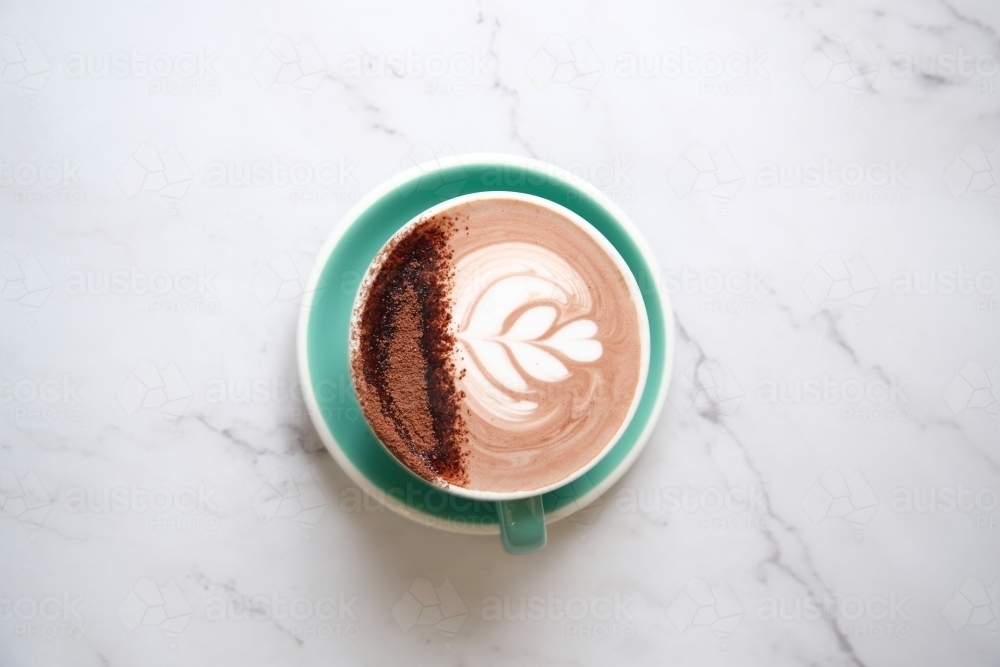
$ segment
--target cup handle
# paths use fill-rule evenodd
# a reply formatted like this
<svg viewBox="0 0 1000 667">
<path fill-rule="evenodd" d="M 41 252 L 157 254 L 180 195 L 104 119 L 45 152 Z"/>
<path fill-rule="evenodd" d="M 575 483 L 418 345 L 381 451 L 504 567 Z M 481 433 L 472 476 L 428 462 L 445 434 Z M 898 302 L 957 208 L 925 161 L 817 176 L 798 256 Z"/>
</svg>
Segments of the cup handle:
<svg viewBox="0 0 1000 667">
<path fill-rule="evenodd" d="M 502 542 L 506 551 L 512 554 L 526 554 L 539 550 L 545 546 L 547 538 L 543 505 L 541 495 L 521 499 L 508 501 L 501 501 L 497 503 Z"/>
</svg>

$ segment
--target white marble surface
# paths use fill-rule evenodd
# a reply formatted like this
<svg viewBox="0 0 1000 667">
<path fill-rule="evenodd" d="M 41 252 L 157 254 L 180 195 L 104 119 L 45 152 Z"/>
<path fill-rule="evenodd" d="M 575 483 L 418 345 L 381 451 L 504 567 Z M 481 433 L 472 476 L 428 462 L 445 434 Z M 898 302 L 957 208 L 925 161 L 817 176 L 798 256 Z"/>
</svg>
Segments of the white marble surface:
<svg viewBox="0 0 1000 667">
<path fill-rule="evenodd" d="M 418 11 L 406 3 L 134 3 L 6 2 L 1 5 L 0 246 L 4 279 L 0 339 L 0 664 L 13 666 L 424 664 L 990 665 L 999 662 L 997 582 L 1000 577 L 1000 439 L 998 435 L 1000 11 L 989 1 L 840 3 L 588 4 L 438 3 Z M 583 173 L 623 206 L 646 235 L 664 268 L 678 322 L 677 364 L 668 407 L 639 463 L 589 511 L 551 527 L 548 548 L 529 557 L 507 557 L 495 538 L 459 536 L 421 527 L 371 504 L 353 505 L 357 491 L 316 440 L 295 388 L 295 299 L 314 254 L 351 202 L 416 158 L 477 150 L 531 155 Z M 258 497 L 289 475 L 320 510 L 284 517 Z M 259 161 L 249 182 L 226 167 Z"/>
</svg>

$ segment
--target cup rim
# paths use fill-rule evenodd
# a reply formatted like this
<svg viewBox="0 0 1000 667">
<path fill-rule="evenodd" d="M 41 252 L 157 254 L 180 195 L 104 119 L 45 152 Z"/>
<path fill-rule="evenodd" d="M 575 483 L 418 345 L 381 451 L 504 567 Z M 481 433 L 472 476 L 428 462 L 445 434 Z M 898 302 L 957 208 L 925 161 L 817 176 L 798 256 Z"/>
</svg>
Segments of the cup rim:
<svg viewBox="0 0 1000 667">
<path fill-rule="evenodd" d="M 538 488 L 507 492 L 471 489 L 440 480 L 424 480 L 446 492 L 474 500 L 487 501 L 509 501 L 538 496 L 576 481 L 596 466 L 617 444 L 630 424 L 639 406 L 648 376 L 651 348 L 648 314 L 638 283 L 630 268 L 615 246 L 589 222 L 580 215 L 556 202 L 528 193 L 496 190 L 470 193 L 448 199 L 417 214 L 398 229 L 383 245 L 384 249 L 425 219 L 473 201 L 500 199 L 526 202 L 547 209 L 568 220 L 595 241 L 613 263 L 625 281 L 631 299 L 637 310 L 640 345 L 640 372 L 628 410 L 618 428 L 606 444 L 587 463 L 554 482 Z M 354 339 L 353 333 L 360 315 L 359 308 L 366 293 L 363 286 L 355 296 L 351 312 L 349 341 Z M 360 285 L 365 285 L 376 269 L 376 262 L 372 261 L 364 275 Z M 376 436 L 379 443 L 400 464 L 407 466 Z M 353 364 L 351 366 L 353 383 Z"/>
<path fill-rule="evenodd" d="M 298 368 L 306 406 L 317 433 L 336 462 L 361 489 L 395 512 L 422 525 L 465 534 L 496 535 L 500 531 L 497 524 L 485 524 L 442 518 L 412 506 L 395 497 L 363 473 L 339 443 L 324 418 L 313 385 L 308 353 L 309 325 L 316 292 L 331 256 L 342 240 L 369 208 L 406 184 L 418 181 L 421 176 L 441 170 L 476 166 L 521 168 L 549 175 L 565 184 L 568 188 L 597 201 L 628 235 L 647 266 L 656 275 L 660 275 L 659 263 L 645 238 L 623 210 L 590 182 L 558 166 L 525 156 L 501 153 L 477 152 L 439 158 L 419 163 L 391 176 L 376 186 L 344 213 L 319 250 L 307 284 L 299 315 L 296 340 Z M 670 296 L 659 280 L 650 285 L 662 311 L 664 330 L 664 360 L 656 392 L 651 398 L 650 408 L 633 444 L 617 464 L 586 491 L 545 515 L 546 523 L 553 523 L 568 517 L 595 501 L 621 479 L 644 450 L 665 406 L 668 391 L 672 380 L 675 351 L 674 316 Z"/>
</svg>

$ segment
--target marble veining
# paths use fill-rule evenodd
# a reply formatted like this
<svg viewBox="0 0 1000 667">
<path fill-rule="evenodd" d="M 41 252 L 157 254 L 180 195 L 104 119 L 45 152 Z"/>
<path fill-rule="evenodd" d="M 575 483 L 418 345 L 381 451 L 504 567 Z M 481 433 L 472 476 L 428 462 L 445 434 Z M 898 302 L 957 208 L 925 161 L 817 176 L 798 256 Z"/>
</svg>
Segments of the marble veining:
<svg viewBox="0 0 1000 667">
<path fill-rule="evenodd" d="M 427 6 L 293 2 L 271 7 L 191 3 L 85 6 L 9 2 L 0 7 L 0 604 L 0 665 L 306 665 L 367 663 L 653 665 L 994 665 L 999 661 L 1000 348 L 1000 126 L 1000 14 L 987 2 L 716 4 L 505 4 L 487 1 Z M 596 502 L 553 526 L 544 551 L 517 559 L 504 554 L 497 539 L 449 533 L 411 523 L 360 492 L 324 449 L 306 416 L 295 368 L 295 322 L 313 259 L 341 216 L 369 190 L 407 168 L 452 153 L 500 151 L 546 160 L 592 182 L 632 217 L 662 264 L 657 280 L 671 294 L 678 331 L 674 379 L 664 414 L 637 465 Z M 323 288 L 353 290 L 358 275 Z M 361 418 L 345 406 L 336 419 Z"/>
</svg>

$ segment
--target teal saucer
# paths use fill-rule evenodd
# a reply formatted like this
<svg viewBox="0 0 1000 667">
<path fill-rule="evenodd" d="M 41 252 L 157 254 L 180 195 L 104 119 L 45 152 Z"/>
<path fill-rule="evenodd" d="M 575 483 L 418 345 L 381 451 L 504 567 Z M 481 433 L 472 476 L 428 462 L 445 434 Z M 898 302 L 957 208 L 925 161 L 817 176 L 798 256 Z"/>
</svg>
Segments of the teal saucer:
<svg viewBox="0 0 1000 667">
<path fill-rule="evenodd" d="M 546 198 L 572 210 L 596 227 L 617 249 L 634 274 L 644 300 L 649 322 L 651 343 L 649 371 L 639 406 L 627 430 L 609 453 L 584 476 L 543 496 L 547 524 L 564 518 L 589 505 L 620 478 L 636 459 L 649 437 L 663 407 L 671 375 L 674 350 L 673 315 L 654 256 L 626 214 L 595 187 L 568 172 L 536 160 L 500 154 L 472 154 L 438 160 L 411 168 L 376 188 L 349 211 L 319 252 L 303 301 L 298 330 L 298 361 L 305 402 L 319 435 L 338 463 L 364 492 L 395 511 L 421 523 L 462 533 L 499 534 L 495 502 L 470 501 L 432 486 L 398 463 L 377 440 L 361 413 L 351 381 L 348 360 L 349 319 L 362 275 L 385 242 L 404 224 L 423 211 L 453 197 L 481 191 L 514 191 Z"/>
</svg>

